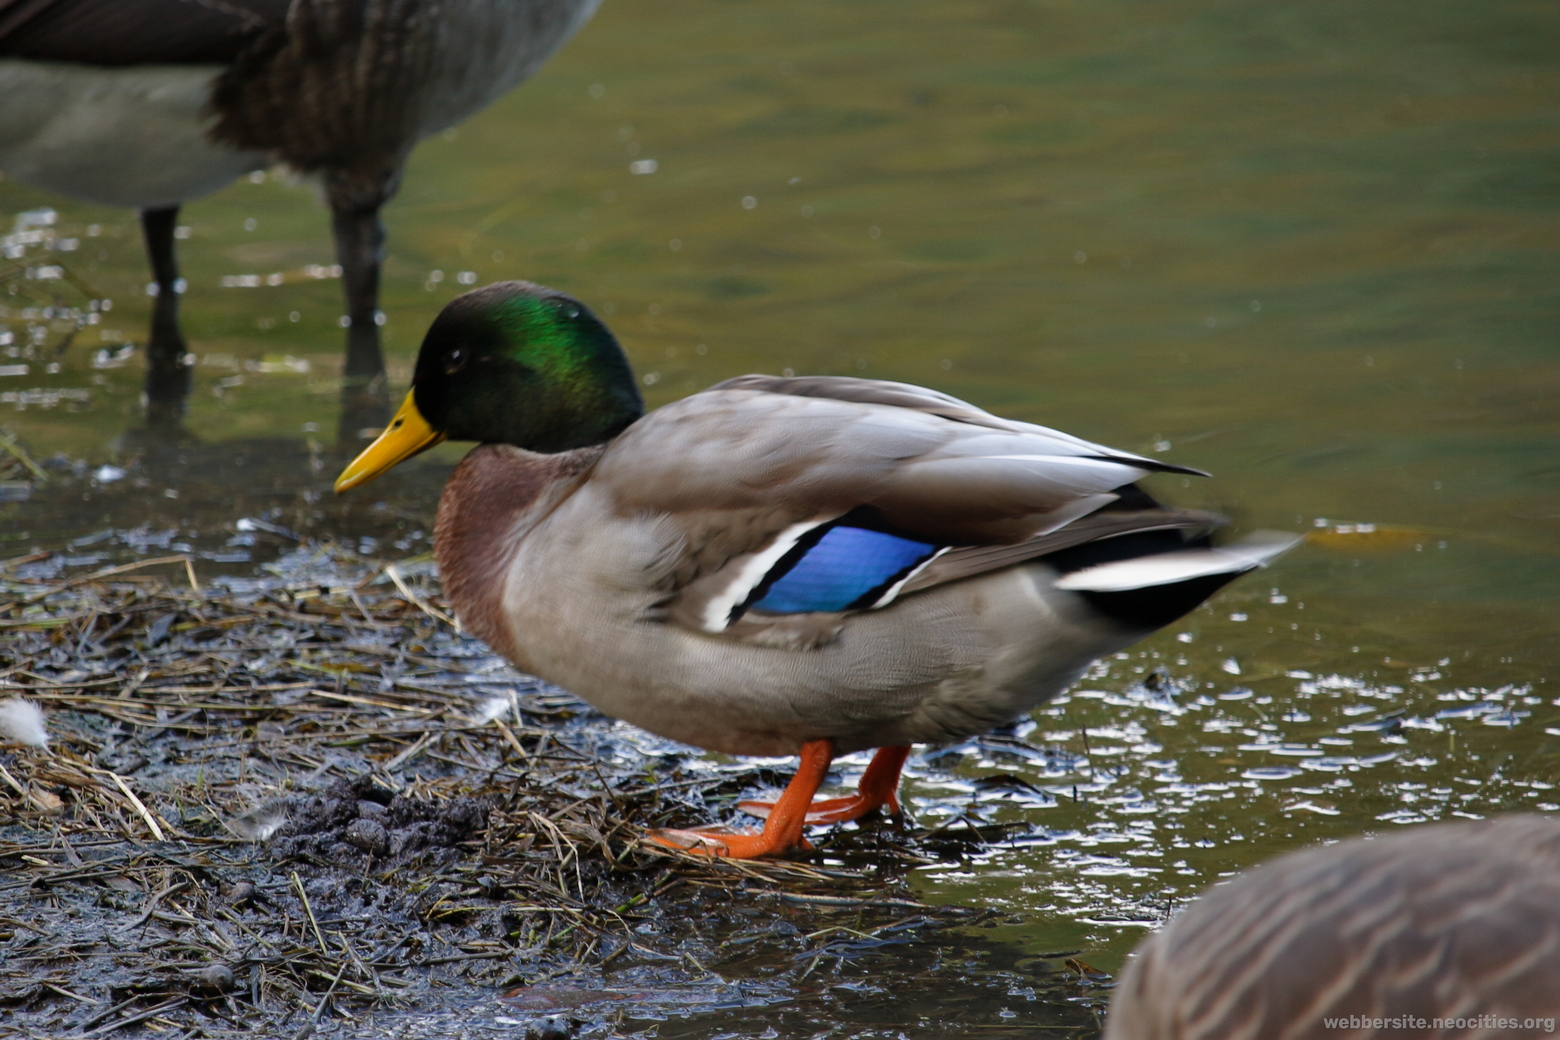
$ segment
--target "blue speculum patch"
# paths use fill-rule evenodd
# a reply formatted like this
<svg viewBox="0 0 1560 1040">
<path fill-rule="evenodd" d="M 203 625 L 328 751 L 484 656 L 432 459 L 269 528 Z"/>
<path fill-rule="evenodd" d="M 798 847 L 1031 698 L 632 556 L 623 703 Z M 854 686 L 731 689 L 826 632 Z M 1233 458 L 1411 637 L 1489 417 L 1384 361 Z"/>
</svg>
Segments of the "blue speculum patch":
<svg viewBox="0 0 1560 1040">
<path fill-rule="evenodd" d="M 771 584 L 764 596 L 750 605 L 754 609 L 776 614 L 839 611 L 870 606 L 883 592 L 937 552 L 938 546 L 863 528 L 839 526 L 829 529 L 791 568 Z"/>
</svg>

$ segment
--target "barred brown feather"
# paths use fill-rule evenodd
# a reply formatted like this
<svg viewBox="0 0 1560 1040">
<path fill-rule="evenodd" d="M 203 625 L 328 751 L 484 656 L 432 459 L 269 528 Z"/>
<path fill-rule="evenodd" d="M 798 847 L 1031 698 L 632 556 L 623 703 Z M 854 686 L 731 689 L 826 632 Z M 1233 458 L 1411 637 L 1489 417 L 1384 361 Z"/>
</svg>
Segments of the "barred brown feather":
<svg viewBox="0 0 1560 1040">
<path fill-rule="evenodd" d="M 1560 819 L 1527 813 L 1490 820 L 1419 827 L 1374 839 L 1359 839 L 1286 855 L 1205 893 L 1138 948 L 1115 990 L 1105 1032 L 1106 1040 L 1332 1040 L 1344 1037 L 1517 1038 L 1551 1035 L 1560 1016 Z"/>
</svg>

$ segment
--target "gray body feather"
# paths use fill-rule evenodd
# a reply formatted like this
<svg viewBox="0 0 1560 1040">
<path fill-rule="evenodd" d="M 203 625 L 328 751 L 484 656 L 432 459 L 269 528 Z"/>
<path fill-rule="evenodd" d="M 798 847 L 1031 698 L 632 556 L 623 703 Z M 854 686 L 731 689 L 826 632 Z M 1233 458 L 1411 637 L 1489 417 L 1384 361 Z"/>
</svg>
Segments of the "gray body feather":
<svg viewBox="0 0 1560 1040">
<path fill-rule="evenodd" d="M 1096 611 L 1084 595 L 1055 587 L 1059 572 L 1037 556 L 1080 540 L 1168 527 L 1208 527 L 1218 519 L 1190 511 L 1152 510 L 1090 515 L 1118 498 L 1113 491 L 1164 465 L 1040 427 L 1003 420 L 930 390 L 862 380 L 787 381 L 745 376 L 672 404 L 642 418 L 606 446 L 543 456 L 505 445 L 479 446 L 459 465 L 442 498 L 436 544 L 447 592 L 464 622 L 524 668 L 574 691 L 609 714 L 685 743 L 735 754 L 791 754 L 805 741 L 832 737 L 842 752 L 877 746 L 956 740 L 1007 721 L 1062 691 L 1093 660 L 1147 634 Z M 961 544 L 941 558 L 955 561 L 875 609 L 775 616 L 750 613 L 728 624 L 726 608 L 748 594 L 787 537 L 866 506 L 902 531 Z M 1258 565 L 1245 559 L 1226 568 L 1234 574 Z"/>
</svg>

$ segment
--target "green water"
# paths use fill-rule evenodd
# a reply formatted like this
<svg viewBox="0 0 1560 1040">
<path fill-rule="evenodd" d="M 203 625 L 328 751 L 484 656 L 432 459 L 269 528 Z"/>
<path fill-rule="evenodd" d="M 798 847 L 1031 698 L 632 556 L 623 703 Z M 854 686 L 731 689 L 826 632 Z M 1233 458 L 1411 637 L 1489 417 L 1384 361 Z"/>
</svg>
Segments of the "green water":
<svg viewBox="0 0 1560 1040">
<path fill-rule="evenodd" d="M 859 374 L 932 385 L 999 412 L 1212 471 L 1214 480 L 1154 479 L 1164 498 L 1222 509 L 1244 529 L 1392 525 L 1407 533 L 1307 544 L 1085 682 L 1068 703 L 1043 711 L 1028 739 L 1092 758 L 1072 773 L 972 752 L 952 772 L 921 766 L 911 786 L 933 820 L 968 800 L 985 820 L 1019 819 L 1045 831 L 916 879 L 922 897 L 1010 910 L 1002 934 L 1036 953 L 1069 949 L 1114 969 L 1150 919 L 1226 872 L 1304 843 L 1427 819 L 1560 804 L 1560 650 L 1560 9 L 1540 3 L 893 2 L 673 3 L 613 3 L 531 83 L 456 131 L 422 145 L 387 216 L 386 333 L 395 390 L 403 389 L 422 330 L 467 279 L 533 278 L 577 294 L 615 327 L 656 404 L 744 371 Z M 185 327 L 199 361 L 188 426 L 203 441 L 320 436 L 334 428 L 340 283 L 301 272 L 331 262 L 326 216 L 311 187 L 275 174 L 187 206 Z M 110 462 L 136 417 L 140 359 L 94 369 L 94 351 L 145 335 L 147 277 L 133 214 L 83 206 L 3 182 L 0 206 L 12 213 L 50 205 L 71 253 L 29 244 L 26 264 L 62 264 L 87 287 L 22 277 L 7 320 L 28 374 L 0 377 L 0 424 L 34 450 Z M 115 304 L 54 357 L 65 328 L 23 316 L 28 291 L 77 307 L 96 294 Z M 1056 794 L 1056 805 L 958 786 L 990 772 L 1012 773 Z M 1137 681 L 1157 664 L 1178 688 L 1183 715 L 1146 704 Z M 22 503 L 7 506 L 3 548 L 50 544 Z M 439 469 L 429 464 L 404 492 L 406 524 L 430 516 Z M 1398 710 L 1424 723 L 1397 736 L 1339 730 Z M 218 523 L 162 501 L 168 523 Z M 222 287 L 250 274 L 260 287 Z"/>
</svg>

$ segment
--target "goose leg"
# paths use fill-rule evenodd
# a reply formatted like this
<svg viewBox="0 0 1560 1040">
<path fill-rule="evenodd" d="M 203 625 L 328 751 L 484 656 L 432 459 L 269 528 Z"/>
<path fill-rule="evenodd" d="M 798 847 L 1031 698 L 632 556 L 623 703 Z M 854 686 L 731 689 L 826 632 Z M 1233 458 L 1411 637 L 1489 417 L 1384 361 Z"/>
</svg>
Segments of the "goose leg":
<svg viewBox="0 0 1560 1040">
<path fill-rule="evenodd" d="M 734 858 L 752 858 L 781 854 L 797 847 L 808 847 L 802 834 L 807 818 L 808 807 L 827 773 L 834 751 L 833 740 L 823 739 L 808 742 L 801 747 L 798 770 L 782 795 L 770 808 L 762 833 L 737 832 L 721 827 L 713 827 L 684 830 L 663 829 L 648 832 L 647 838 L 656 844 L 695 853 Z"/>
<path fill-rule="evenodd" d="M 182 288 L 178 272 L 174 235 L 180 207 L 141 210 L 140 218 L 156 291 L 147 346 L 146 391 L 146 420 L 148 428 L 160 432 L 177 432 L 181 427 L 191 386 L 190 367 L 186 360 L 187 345 L 179 325 L 179 295 Z"/>
<path fill-rule="evenodd" d="M 899 814 L 900 808 L 897 793 L 902 768 L 911 750 L 910 746 L 891 746 L 878 749 L 859 782 L 857 795 L 813 801 L 806 812 L 805 824 L 814 825 L 850 821 L 886 806 L 890 813 Z M 763 801 L 742 801 L 737 807 L 743 811 L 761 818 L 769 817 L 778 803 Z"/>
<path fill-rule="evenodd" d="M 332 171 L 326 174 L 326 191 L 332 212 L 332 227 L 342 275 L 346 308 L 347 338 L 338 439 L 343 446 L 355 445 L 364 436 L 363 431 L 383 427 L 390 415 L 388 386 L 378 324 L 380 279 L 385 233 L 380 216 L 382 207 L 394 193 L 399 181 L 399 170 L 386 174 L 366 175 Z"/>
</svg>

